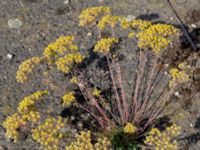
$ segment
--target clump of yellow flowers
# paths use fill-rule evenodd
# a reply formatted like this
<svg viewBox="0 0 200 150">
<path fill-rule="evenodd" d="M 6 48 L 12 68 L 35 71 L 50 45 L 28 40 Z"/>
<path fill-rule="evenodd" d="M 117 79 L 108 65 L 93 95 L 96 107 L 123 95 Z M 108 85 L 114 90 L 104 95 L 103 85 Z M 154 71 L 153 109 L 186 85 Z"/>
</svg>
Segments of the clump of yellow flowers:
<svg viewBox="0 0 200 150">
<path fill-rule="evenodd" d="M 132 124 L 133 123 L 128 122 L 128 124 L 127 122 L 123 129 L 124 133 L 133 134 L 137 131 L 137 127 Z"/>
<path fill-rule="evenodd" d="M 92 93 L 94 97 L 95 96 L 96 97 L 100 97 L 101 91 L 100 89 L 96 88 L 94 88 Z"/>
<path fill-rule="evenodd" d="M 74 43 L 74 36 L 70 35 L 72 36 L 62 36 L 58 38 L 55 42 L 49 44 L 45 49 L 43 53 L 49 64 L 55 63 L 57 67 L 57 69 L 65 73 L 69 73 L 71 70 L 74 64 L 78 64 L 82 62 L 84 58 L 82 54 L 77 51 L 78 49 L 77 45 L 75 44 Z"/>
<path fill-rule="evenodd" d="M 68 54 L 63 57 L 59 58 L 55 63 L 57 65 L 57 69 L 63 72 L 64 73 L 69 73 L 71 71 L 72 67 L 75 63 L 78 64 L 82 62 L 84 58 L 80 53 L 70 53 L 72 54 Z"/>
<path fill-rule="evenodd" d="M 19 131 L 17 130 L 25 128 L 28 122 L 29 122 L 32 124 L 33 124 L 39 121 L 40 117 L 40 115 L 38 111 L 37 113 L 35 106 L 35 102 L 39 101 L 44 95 L 48 94 L 48 91 L 44 90 L 45 91 L 38 91 L 29 96 L 25 97 L 19 104 L 18 109 L 17 107 L 18 112 L 13 114 L 13 115 L 7 117 L 5 121 L 3 122 L 3 126 L 6 130 L 6 137 L 10 139 L 13 139 L 15 143 L 19 137 Z"/>
<path fill-rule="evenodd" d="M 81 131 L 81 133 L 77 135 L 76 136 L 76 140 L 73 142 L 68 146 L 66 146 L 66 150 L 108 150 L 110 145 L 110 141 L 105 137 L 103 138 L 99 138 L 97 142 L 98 143 L 92 144 L 91 137 L 91 131 Z"/>
<path fill-rule="evenodd" d="M 26 122 L 23 118 L 16 113 L 12 115 L 7 117 L 5 121 L 4 121 L 2 125 L 3 125 L 3 126 L 6 130 L 6 134 L 5 134 L 8 139 L 13 139 L 15 143 L 16 141 L 17 143 L 17 141 L 19 137 L 19 132 L 16 130 L 20 129 L 21 126 L 25 126 Z"/>
<path fill-rule="evenodd" d="M 138 38 L 138 47 L 144 49 L 146 49 L 151 48 L 155 53 L 159 53 L 162 49 L 166 49 L 168 47 L 172 40 L 171 41 L 169 37 L 172 35 L 174 35 L 178 33 L 178 31 L 174 26 L 165 24 L 154 24 L 156 25 L 151 25 L 150 27 L 146 29 L 141 32 L 138 32 L 136 35 L 137 40 Z"/>
<path fill-rule="evenodd" d="M 91 7 L 86 9 L 82 11 L 79 17 L 80 22 L 79 23 L 80 26 L 92 25 L 92 24 L 96 23 L 97 20 L 99 16 L 104 15 L 109 15 L 111 13 L 111 9 L 109 7 L 103 6 L 99 6 L 97 7 Z"/>
<path fill-rule="evenodd" d="M 70 79 L 70 83 L 77 84 L 78 84 L 78 80 L 76 76 L 74 76 Z"/>
<path fill-rule="evenodd" d="M 42 58 L 40 57 L 33 57 L 31 58 L 26 60 L 22 62 L 22 64 L 20 65 L 18 70 L 16 74 L 16 78 L 17 82 L 23 83 L 27 81 L 28 80 L 28 76 L 33 70 L 42 60 Z"/>
<path fill-rule="evenodd" d="M 74 102 L 75 102 L 76 99 L 74 95 L 74 92 L 68 92 L 70 93 L 66 93 L 62 98 L 63 102 L 63 106 L 69 106 Z"/>
<path fill-rule="evenodd" d="M 24 114 L 25 114 L 31 110 L 32 110 L 36 109 L 33 107 L 35 107 L 35 103 L 39 101 L 39 99 L 40 101 L 42 97 L 48 94 L 48 91 L 46 90 L 42 90 L 44 91 L 38 91 L 29 96 L 25 97 L 22 101 L 20 101 L 18 108 L 17 107 L 19 113 Z"/>
<path fill-rule="evenodd" d="M 150 132 L 148 136 L 146 137 L 145 144 L 146 144 L 153 147 L 157 150 L 176 150 L 178 149 L 177 142 L 174 138 L 180 134 L 181 128 L 175 124 L 173 124 L 173 125 L 169 127 L 164 131 L 162 132 L 156 128 L 153 128 Z"/>
<path fill-rule="evenodd" d="M 50 117 L 46 119 L 45 120 L 41 125 L 40 125 L 36 128 L 32 130 L 32 135 L 33 139 L 37 141 L 39 143 L 44 146 L 44 149 L 49 150 L 58 150 L 59 140 L 62 139 L 63 135 L 60 130 L 64 127 L 64 125 L 63 121 L 61 117 L 58 117 L 58 119 L 52 118 L 54 117 Z"/>
<path fill-rule="evenodd" d="M 170 69 L 170 74 L 172 78 L 169 82 L 169 87 L 172 88 L 179 84 L 182 84 L 187 82 L 190 81 L 190 76 L 192 72 L 191 66 L 187 65 L 188 64 L 184 62 L 184 63 L 179 64 L 178 67 L 179 68 L 174 68 Z"/>
<path fill-rule="evenodd" d="M 43 54 L 48 61 L 49 63 L 53 63 L 56 59 L 62 56 L 64 56 L 65 52 L 76 52 L 78 49 L 77 45 L 73 43 L 75 39 L 73 35 L 70 36 L 60 36 L 56 41 L 49 44 L 44 50 Z"/>
<path fill-rule="evenodd" d="M 118 16 L 106 15 L 107 16 L 103 16 L 102 18 L 99 22 L 97 26 L 100 30 L 104 30 L 105 28 L 110 26 L 110 27 L 114 28 L 117 24 L 117 23 L 121 22 L 122 18 L 123 17 Z"/>
<path fill-rule="evenodd" d="M 144 30 L 151 26 L 152 25 L 151 22 L 139 19 L 134 20 L 130 21 L 127 21 L 126 18 L 123 18 L 121 21 L 121 27 L 124 29 L 135 29 Z"/>
<path fill-rule="evenodd" d="M 100 53 L 105 54 L 109 53 L 111 49 L 114 44 L 118 43 L 118 39 L 113 37 L 114 38 L 104 38 L 97 42 L 96 46 L 95 44 L 94 52 L 96 52 Z"/>
<path fill-rule="evenodd" d="M 57 69 L 65 73 L 69 73 L 71 71 L 75 64 L 79 64 L 83 61 L 84 57 L 81 53 L 78 52 L 78 47 L 74 42 L 75 39 L 73 35 L 69 35 L 71 36 L 60 36 L 56 41 L 49 44 L 44 50 L 43 55 L 45 56 L 39 57 L 33 57 L 24 61 L 19 67 L 16 76 L 17 81 L 23 83 L 27 81 L 28 80 L 28 76 L 33 70 L 41 61 L 46 62 L 50 65 L 54 65 L 54 63 L 57 67 Z"/>
</svg>

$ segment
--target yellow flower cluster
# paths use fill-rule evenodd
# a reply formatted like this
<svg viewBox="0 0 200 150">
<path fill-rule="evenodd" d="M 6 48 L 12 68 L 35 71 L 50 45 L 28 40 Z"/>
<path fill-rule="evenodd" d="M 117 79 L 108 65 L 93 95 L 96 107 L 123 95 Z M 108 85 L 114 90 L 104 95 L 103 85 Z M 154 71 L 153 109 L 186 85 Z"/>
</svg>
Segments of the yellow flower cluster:
<svg viewBox="0 0 200 150">
<path fill-rule="evenodd" d="M 161 24 L 154 24 L 156 25 L 152 25 L 148 28 L 143 31 L 136 34 L 136 36 L 138 40 L 138 47 L 146 49 L 146 48 L 150 48 L 156 53 L 158 53 L 163 49 L 167 48 L 171 42 L 171 40 L 169 38 L 170 35 L 174 35 L 174 34 L 178 33 L 178 31 L 175 27 L 171 25 Z"/>
<path fill-rule="evenodd" d="M 74 38 L 75 40 L 74 36 L 61 36 L 54 42 L 49 44 L 44 50 L 43 54 L 48 61 L 49 63 L 53 63 L 57 58 L 64 55 L 66 51 L 72 52 L 76 52 L 78 49 L 77 45 L 75 44 L 74 43 Z"/>
<path fill-rule="evenodd" d="M 16 78 L 17 82 L 23 83 L 27 81 L 28 80 L 28 76 L 33 70 L 42 60 L 42 58 L 40 57 L 33 57 L 31 58 L 30 58 L 22 62 L 22 64 L 20 64 L 19 68 L 16 74 Z"/>
<path fill-rule="evenodd" d="M 22 117 L 23 120 L 32 122 L 33 123 L 37 123 L 39 121 L 40 117 L 40 113 L 36 111 L 32 111 L 32 110 L 27 113 L 28 114 L 23 114 Z"/>
<path fill-rule="evenodd" d="M 72 104 L 74 102 L 75 102 L 76 99 L 74 95 L 74 92 L 71 92 L 67 93 L 62 97 L 63 101 L 63 106 L 68 106 Z"/>
<path fill-rule="evenodd" d="M 12 139 L 15 141 L 13 142 L 17 142 L 17 140 L 19 137 L 19 132 L 17 131 L 21 126 L 25 126 L 26 122 L 23 118 L 22 118 L 16 113 L 12 115 L 7 117 L 5 121 L 4 121 L 2 125 L 3 125 L 3 126 L 6 130 L 6 134 L 5 134 L 7 138 Z"/>
<path fill-rule="evenodd" d="M 111 143 L 107 137 L 101 137 L 103 138 L 98 138 L 97 143 L 94 144 L 94 150 L 109 150 L 109 148 L 111 145 Z"/>
<path fill-rule="evenodd" d="M 44 91 L 38 91 L 29 96 L 25 97 L 19 104 L 18 108 L 17 108 L 19 113 L 24 114 L 25 114 L 30 111 L 33 110 L 34 110 L 35 103 L 39 101 L 43 96 L 48 94 L 48 91 L 46 90 L 42 90 Z"/>
<path fill-rule="evenodd" d="M 185 63 L 180 63 L 182 64 L 179 64 L 178 68 L 174 68 L 170 69 L 170 74 L 172 78 L 169 82 L 169 87 L 172 88 L 179 84 L 182 84 L 189 81 L 190 79 L 190 75 L 192 72 L 192 70 L 190 66 Z"/>
<path fill-rule="evenodd" d="M 39 101 L 44 95 L 48 94 L 48 91 L 44 90 L 45 91 L 38 91 L 29 96 L 25 97 L 19 104 L 18 108 L 18 112 L 13 114 L 13 115 L 7 117 L 5 121 L 3 122 L 3 126 L 6 130 L 6 137 L 10 139 L 13 139 L 15 143 L 16 142 L 19 136 L 19 129 L 23 129 L 23 126 L 24 128 L 29 121 L 32 124 L 36 123 L 39 121 L 40 117 L 40 113 L 36 111 L 35 104 L 35 102 Z"/>
<path fill-rule="evenodd" d="M 84 58 L 80 53 L 72 53 L 65 55 L 65 56 L 58 59 L 55 63 L 57 65 L 57 69 L 65 73 L 69 73 L 70 70 L 71 72 L 72 67 L 75 63 L 78 64 L 82 62 Z"/>
<path fill-rule="evenodd" d="M 128 35 L 129 38 L 133 38 L 135 35 L 135 33 L 134 32 L 130 32 Z"/>
<path fill-rule="evenodd" d="M 121 27 L 124 29 L 129 29 L 127 28 L 135 29 L 144 30 L 151 26 L 152 25 L 151 22 L 139 19 L 138 19 L 131 21 L 127 21 L 126 18 L 123 18 L 121 21 Z"/>
<path fill-rule="evenodd" d="M 64 127 L 64 124 L 62 119 L 60 116 L 58 119 L 52 118 L 54 117 L 49 117 L 40 125 L 36 128 L 32 130 L 32 135 L 33 139 L 37 141 L 39 143 L 44 146 L 44 149 L 49 150 L 56 150 L 58 149 L 59 141 L 60 140 L 62 139 L 63 135 L 60 130 Z"/>
<path fill-rule="evenodd" d="M 103 6 L 99 6 L 97 7 L 91 7 L 86 9 L 82 11 L 79 17 L 80 21 L 79 24 L 80 26 L 91 25 L 95 23 L 99 16 L 104 15 L 109 15 L 111 13 L 111 9 L 109 7 Z"/>
<path fill-rule="evenodd" d="M 92 94 L 93 92 L 93 96 L 98 97 L 100 96 L 101 92 L 102 91 L 96 88 L 94 88 Z"/>
<path fill-rule="evenodd" d="M 118 43 L 118 39 L 116 38 L 104 38 L 100 40 L 100 42 L 99 40 L 95 46 L 94 51 L 95 52 L 101 53 L 105 54 L 110 52 L 111 48 L 114 44 Z"/>
<path fill-rule="evenodd" d="M 122 17 L 118 16 L 106 15 L 107 16 L 103 16 L 101 20 L 99 22 L 97 26 L 100 30 L 104 30 L 105 28 L 110 26 L 110 27 L 114 28 L 117 24 L 119 22 L 122 20 Z"/>
<path fill-rule="evenodd" d="M 77 84 L 78 82 L 78 81 L 77 77 L 73 76 L 70 80 L 70 83 L 74 83 Z"/>
<path fill-rule="evenodd" d="M 162 132 L 156 128 L 153 128 L 150 132 L 148 136 L 146 137 L 145 144 L 146 144 L 153 147 L 157 150 L 176 150 L 178 149 L 178 145 L 176 140 L 174 138 L 180 134 L 181 128 L 175 124 L 173 124 L 173 125 L 169 127 L 164 131 Z"/>
<path fill-rule="evenodd" d="M 66 150 L 108 150 L 109 145 L 110 147 L 110 142 L 106 137 L 102 138 L 99 138 L 97 142 L 98 143 L 92 144 L 91 139 L 91 133 L 90 131 L 84 132 L 86 131 L 80 131 L 82 132 L 78 135 L 76 135 L 76 141 L 72 142 L 69 146 L 66 146 Z"/>
<path fill-rule="evenodd" d="M 131 123 L 127 122 L 129 123 L 126 123 L 125 127 L 123 129 L 124 132 L 130 134 L 134 134 L 135 133 L 137 129 L 136 126 L 135 126 Z"/>
</svg>

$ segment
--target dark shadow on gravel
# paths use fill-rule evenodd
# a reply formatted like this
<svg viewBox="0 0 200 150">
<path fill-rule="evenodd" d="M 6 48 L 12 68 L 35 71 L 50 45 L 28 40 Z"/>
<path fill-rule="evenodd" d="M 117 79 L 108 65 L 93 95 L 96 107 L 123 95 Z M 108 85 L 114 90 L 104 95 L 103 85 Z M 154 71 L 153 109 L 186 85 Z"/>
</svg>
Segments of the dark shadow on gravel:
<svg viewBox="0 0 200 150">
<path fill-rule="evenodd" d="M 153 13 L 151 14 L 146 14 L 140 15 L 135 19 L 139 19 L 151 21 L 159 18 L 159 14 Z"/>
</svg>

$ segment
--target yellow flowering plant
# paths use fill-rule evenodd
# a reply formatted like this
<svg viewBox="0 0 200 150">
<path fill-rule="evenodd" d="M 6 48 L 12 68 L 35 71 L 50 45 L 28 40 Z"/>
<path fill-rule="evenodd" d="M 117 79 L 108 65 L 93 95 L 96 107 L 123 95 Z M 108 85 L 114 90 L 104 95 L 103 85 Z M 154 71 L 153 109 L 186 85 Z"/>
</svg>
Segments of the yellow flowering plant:
<svg viewBox="0 0 200 150">
<path fill-rule="evenodd" d="M 171 80 L 167 82 L 169 89 L 165 89 L 157 86 L 158 74 L 164 78 L 164 71 L 158 67 L 164 65 L 162 59 L 163 53 L 167 53 L 168 48 L 173 42 L 179 34 L 179 30 L 175 27 L 169 24 L 153 23 L 145 20 L 137 19 L 129 21 L 124 17 L 112 15 L 110 8 L 105 6 L 98 6 L 85 9 L 81 13 L 79 17 L 79 26 L 94 26 L 97 31 L 94 36 L 98 37 L 93 46 L 93 52 L 105 61 L 103 65 L 105 70 L 103 78 L 110 87 L 109 92 L 105 94 L 103 86 L 97 89 L 94 80 L 89 80 L 86 74 L 90 73 L 84 65 L 88 65 L 86 61 L 92 57 L 83 55 L 76 43 L 74 35 L 63 35 L 51 43 L 45 48 L 41 57 L 35 56 L 22 62 L 17 72 L 16 77 L 17 81 L 23 83 L 27 81 L 34 68 L 39 65 L 45 64 L 49 67 L 54 68 L 67 76 L 69 80 L 68 84 L 73 85 L 73 87 L 84 99 L 77 99 L 75 91 L 65 93 L 60 99 L 63 106 L 69 109 L 72 103 L 76 103 L 76 107 L 80 108 L 89 113 L 97 122 L 101 131 L 109 136 L 95 141 L 95 145 L 91 138 L 95 133 L 88 131 L 83 131 L 76 137 L 75 141 L 65 147 L 66 150 L 107 150 L 111 147 L 118 148 L 125 150 L 129 148 L 137 149 L 139 136 L 144 138 L 146 131 L 162 116 L 166 105 L 171 102 L 171 95 L 173 95 L 176 87 L 181 84 L 190 81 L 192 74 L 190 65 L 183 63 L 176 68 L 170 69 Z M 6 130 L 6 136 L 17 141 L 19 136 L 18 129 L 31 124 L 31 131 L 32 137 L 37 143 L 41 144 L 44 149 L 53 150 L 59 149 L 59 143 L 64 137 L 62 130 L 64 127 L 64 122 L 62 117 L 42 117 L 36 106 L 40 101 L 43 96 L 49 94 L 46 90 L 35 93 L 23 99 L 19 104 L 17 108 L 18 112 L 10 116 L 4 121 L 3 126 Z M 156 149 L 160 149 L 160 145 L 166 148 L 178 148 L 177 143 L 170 138 L 177 136 L 180 131 L 179 127 L 174 125 L 162 132 L 154 128 L 149 133 L 145 141 L 140 141 L 140 143 L 147 145 Z M 124 78 L 125 71 L 127 64 L 121 68 L 123 59 L 120 59 L 120 53 L 130 49 L 128 44 L 135 48 L 131 53 L 135 53 L 137 57 L 132 58 L 138 65 L 132 69 L 135 73 L 134 87 L 127 88 L 127 82 Z M 101 31 L 112 28 L 109 31 L 111 36 L 104 37 Z M 117 31 L 124 32 L 127 37 L 120 37 Z M 128 68 L 131 73 L 132 66 Z M 41 118 L 47 118 L 42 122 Z"/>
<path fill-rule="evenodd" d="M 162 150 L 160 149 L 167 150 L 178 150 L 177 140 L 176 142 L 175 137 L 179 135 L 181 130 L 181 128 L 175 124 L 171 125 L 173 126 L 167 127 L 165 131 L 160 131 L 160 130 L 156 128 L 152 128 L 145 140 L 144 143 L 152 147 L 155 147 L 155 149 Z"/>
<path fill-rule="evenodd" d="M 39 122 L 40 118 L 40 114 L 37 110 L 36 107 L 36 103 L 41 100 L 44 96 L 48 94 L 48 91 L 46 90 L 42 90 L 44 91 L 38 91 L 24 98 L 20 101 L 18 105 L 17 112 L 12 115 L 7 117 L 3 123 L 3 126 L 6 130 L 6 137 L 9 139 L 13 139 L 16 143 L 19 138 L 20 132 L 18 131 L 23 131 L 28 128 L 28 127 L 33 126 Z"/>
</svg>

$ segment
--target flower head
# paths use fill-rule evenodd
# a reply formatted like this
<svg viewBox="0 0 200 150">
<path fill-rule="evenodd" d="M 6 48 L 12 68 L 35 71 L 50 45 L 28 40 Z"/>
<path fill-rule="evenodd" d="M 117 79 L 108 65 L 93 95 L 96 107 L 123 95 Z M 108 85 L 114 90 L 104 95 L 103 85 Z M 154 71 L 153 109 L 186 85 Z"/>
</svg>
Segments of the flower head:
<svg viewBox="0 0 200 150">
<path fill-rule="evenodd" d="M 101 92 L 102 91 L 96 88 L 94 88 L 92 94 L 93 92 L 93 96 L 98 97 L 100 96 Z"/>
<path fill-rule="evenodd" d="M 110 27 L 114 28 L 117 24 L 117 23 L 121 21 L 122 18 L 120 16 L 116 16 L 106 15 L 107 16 L 103 16 L 99 22 L 97 26 L 100 30 L 106 29 L 105 28 L 110 26 Z"/>
<path fill-rule="evenodd" d="M 150 48 L 156 53 L 159 53 L 162 49 L 166 49 L 168 47 L 172 40 L 169 38 L 170 36 L 175 34 L 179 32 L 178 31 L 175 27 L 171 25 L 161 24 L 155 24 L 150 26 L 146 29 L 141 32 L 137 33 L 136 37 L 138 40 L 138 47 L 141 48 L 145 49 Z"/>
<path fill-rule="evenodd" d="M 169 82 L 169 87 L 172 88 L 179 84 L 182 84 L 187 82 L 190 81 L 190 75 L 192 72 L 192 70 L 190 66 L 188 65 L 185 64 L 187 63 L 182 63 L 180 64 L 179 64 L 178 68 L 173 68 L 170 70 L 170 74 L 172 78 Z"/>
<path fill-rule="evenodd" d="M 24 114 L 25 114 L 30 111 L 33 110 L 34 110 L 35 104 L 35 103 L 39 101 L 43 96 L 48 94 L 48 91 L 46 90 L 42 91 L 38 91 L 29 96 L 25 97 L 19 104 L 18 108 L 17 108 L 19 113 Z"/>
<path fill-rule="evenodd" d="M 129 22 L 126 18 L 122 18 L 124 19 L 121 19 L 121 25 L 123 29 L 128 29 L 129 28 L 139 30 L 137 29 L 142 30 L 144 30 L 148 28 L 150 25 L 151 27 L 151 22 L 139 19 L 134 20 L 130 21 Z"/>
<path fill-rule="evenodd" d="M 137 128 L 131 123 L 127 123 L 123 129 L 125 133 L 127 133 L 132 134 L 136 132 Z"/>
<path fill-rule="evenodd" d="M 32 135 L 33 139 L 39 143 L 44 146 L 44 148 L 48 149 L 57 150 L 59 145 L 59 140 L 62 139 L 63 135 L 61 132 L 61 130 L 64 126 L 64 125 L 63 121 L 61 117 L 58 117 L 58 119 L 52 117 L 48 117 L 44 122 L 34 129 L 32 131 Z"/>
<path fill-rule="evenodd" d="M 111 10 L 109 7 L 103 6 L 99 6 L 97 7 L 91 7 L 86 9 L 82 11 L 79 17 L 80 20 L 79 25 L 82 26 L 91 25 L 95 23 L 96 23 L 96 19 L 100 16 L 102 15 L 106 15 L 110 14 Z"/>
<path fill-rule="evenodd" d="M 84 57 L 82 54 L 78 53 L 72 53 L 65 55 L 65 56 L 58 59 L 55 63 L 57 65 L 57 69 L 65 73 L 69 73 L 73 67 L 74 64 L 79 64 L 83 61 Z"/>
<path fill-rule="evenodd" d="M 67 106 L 71 105 L 71 103 L 75 102 L 76 99 L 74 95 L 74 92 L 71 92 L 67 93 L 62 97 L 63 101 L 63 106 Z"/>
<path fill-rule="evenodd" d="M 175 124 L 173 124 L 173 125 L 169 127 L 164 131 L 162 132 L 156 128 L 152 128 L 145 140 L 145 144 L 146 144 L 159 150 L 161 149 L 166 150 L 177 150 L 178 148 L 177 141 L 173 139 L 180 134 L 180 132 L 181 128 Z"/>
<path fill-rule="evenodd" d="M 94 51 L 94 52 L 103 53 L 104 54 L 109 53 L 111 49 L 114 44 L 118 43 L 118 39 L 116 38 L 104 38 L 100 40 L 100 42 L 99 40 L 95 46 Z"/>
<path fill-rule="evenodd" d="M 10 139 L 13 139 L 15 143 L 19 137 L 19 132 L 17 131 L 20 127 L 25 125 L 26 123 L 26 121 L 20 117 L 21 116 L 16 113 L 12 115 L 7 117 L 5 121 L 4 121 L 2 125 L 3 125 L 3 126 L 6 130 L 6 137 Z"/>
<path fill-rule="evenodd" d="M 64 55 L 65 55 L 66 52 L 75 52 L 79 49 L 78 48 L 76 44 L 74 44 L 74 39 L 75 39 L 73 35 L 71 36 L 60 36 L 56 41 L 49 44 L 44 50 L 43 54 L 49 63 L 53 63 L 56 59 Z"/>
<path fill-rule="evenodd" d="M 41 60 L 42 62 L 42 58 L 40 57 L 33 57 L 31 58 L 30 58 L 26 60 L 21 63 L 18 70 L 16 74 L 16 78 L 17 82 L 23 83 L 27 81 L 28 79 L 29 74 L 30 74 L 37 65 L 40 64 Z"/>
<path fill-rule="evenodd" d="M 65 150 L 109 150 L 109 146 L 111 145 L 109 140 L 105 137 L 101 138 L 98 139 L 97 143 L 93 144 L 92 143 L 91 135 L 91 131 L 81 131 L 79 135 L 78 133 L 76 136 L 76 140 L 73 142 L 68 146 L 67 145 Z"/>
</svg>

